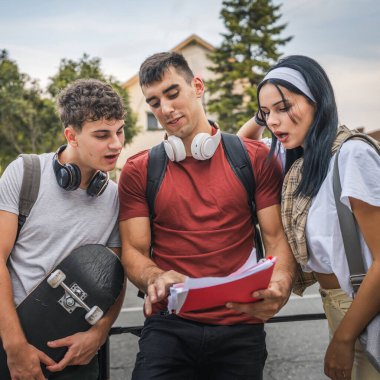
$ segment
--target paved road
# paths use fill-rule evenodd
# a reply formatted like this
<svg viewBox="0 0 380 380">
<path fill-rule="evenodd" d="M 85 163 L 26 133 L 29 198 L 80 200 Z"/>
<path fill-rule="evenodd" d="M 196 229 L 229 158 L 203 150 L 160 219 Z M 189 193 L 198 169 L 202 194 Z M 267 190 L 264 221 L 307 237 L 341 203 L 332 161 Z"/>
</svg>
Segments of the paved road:
<svg viewBox="0 0 380 380">
<path fill-rule="evenodd" d="M 325 320 L 309 321 L 266 324 L 268 356 L 264 374 L 264 380 L 324 380 L 328 378 L 323 375 L 323 363 L 324 351 L 327 346 L 328 338 L 327 323 Z M 112 335 L 110 342 L 110 380 L 130 380 L 138 345 L 138 338 L 130 334 Z M 292 296 L 288 303 L 279 315 L 290 315 L 310 313 L 323 313 L 317 287 L 311 287 L 303 298 Z M 136 295 L 136 289 L 130 284 L 122 311 L 114 326 L 134 326 L 143 324 L 142 301 Z"/>
</svg>

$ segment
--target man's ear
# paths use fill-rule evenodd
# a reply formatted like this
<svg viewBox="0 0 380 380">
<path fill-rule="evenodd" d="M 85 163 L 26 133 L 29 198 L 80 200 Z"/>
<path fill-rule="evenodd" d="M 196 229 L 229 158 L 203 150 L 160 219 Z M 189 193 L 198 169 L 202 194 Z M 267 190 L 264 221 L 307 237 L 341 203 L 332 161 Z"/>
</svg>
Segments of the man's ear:
<svg viewBox="0 0 380 380">
<path fill-rule="evenodd" d="M 77 147 L 78 145 L 77 134 L 78 136 L 78 131 L 77 131 L 71 126 L 69 126 L 65 128 L 64 133 L 65 136 L 68 144 L 74 147 Z"/>
<path fill-rule="evenodd" d="M 192 84 L 195 91 L 197 97 L 200 98 L 203 96 L 204 92 L 204 85 L 203 81 L 199 76 L 195 76 L 192 81 Z"/>
</svg>

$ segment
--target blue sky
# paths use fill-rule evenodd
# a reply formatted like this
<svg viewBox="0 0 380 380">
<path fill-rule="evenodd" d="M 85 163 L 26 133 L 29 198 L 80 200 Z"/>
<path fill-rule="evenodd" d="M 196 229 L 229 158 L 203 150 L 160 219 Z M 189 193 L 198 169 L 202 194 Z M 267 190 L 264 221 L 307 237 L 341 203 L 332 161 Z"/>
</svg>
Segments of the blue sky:
<svg viewBox="0 0 380 380">
<path fill-rule="evenodd" d="M 125 81 L 137 72 L 141 62 L 150 54 L 170 49 L 194 32 L 212 44 L 217 45 L 222 39 L 220 34 L 225 29 L 219 16 L 222 0 L 108 0 L 104 1 L 78 0 L 0 0 L 0 49 L 7 49 L 12 59 L 16 60 L 22 71 L 39 80 L 43 87 L 48 83 L 48 78 L 57 72 L 61 58 L 79 59 L 84 52 L 102 58 L 102 68 L 107 74 L 111 74 L 121 81 Z M 281 23 L 288 23 L 284 36 L 294 35 L 294 39 L 283 48 L 283 54 L 304 54 L 313 57 L 323 65 L 330 77 L 336 93 L 341 121 L 350 127 L 365 126 L 367 130 L 380 129 L 378 100 L 380 92 L 380 0 L 274 0 L 275 4 L 283 3 Z"/>
</svg>

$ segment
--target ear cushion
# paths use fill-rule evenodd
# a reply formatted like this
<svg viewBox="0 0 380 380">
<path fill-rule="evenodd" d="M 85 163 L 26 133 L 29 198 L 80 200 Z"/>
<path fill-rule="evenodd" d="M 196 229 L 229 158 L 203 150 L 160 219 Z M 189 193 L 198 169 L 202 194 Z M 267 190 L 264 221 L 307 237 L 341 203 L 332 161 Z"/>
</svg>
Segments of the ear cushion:
<svg viewBox="0 0 380 380">
<path fill-rule="evenodd" d="M 108 173 L 105 173 L 101 171 L 97 171 L 91 180 L 89 185 L 86 191 L 89 196 L 99 196 L 103 193 L 107 186 L 109 181 L 109 177 Z"/>
<path fill-rule="evenodd" d="M 194 138 L 191 145 L 191 150 L 193 157 L 197 159 L 198 160 L 204 160 L 210 158 L 213 154 L 209 155 L 209 153 L 213 147 L 213 142 L 210 135 L 206 133 L 198 133 Z"/>
<path fill-rule="evenodd" d="M 54 170 L 56 177 L 57 183 L 58 181 L 59 186 L 66 190 L 70 191 L 75 190 L 79 187 L 81 180 L 81 175 L 79 167 L 74 164 L 68 164 L 62 165 L 56 160 L 54 163 Z"/>
<path fill-rule="evenodd" d="M 169 136 L 167 140 L 164 140 L 164 146 L 166 153 L 171 161 L 175 161 L 178 162 L 184 160 L 186 157 L 186 152 L 185 147 L 181 139 L 175 136 Z"/>
<path fill-rule="evenodd" d="M 206 160 L 211 158 L 214 154 L 220 142 L 220 131 L 218 130 L 215 135 L 212 136 L 207 133 L 200 133 L 195 136 L 192 142 L 191 146 L 191 150 L 193 157 L 199 160 Z"/>
<path fill-rule="evenodd" d="M 164 148 L 166 153 L 168 157 L 171 161 L 175 161 L 175 157 L 173 149 L 170 143 L 166 140 L 164 140 Z"/>
<path fill-rule="evenodd" d="M 71 191 L 75 190 L 80 186 L 81 180 L 81 173 L 79 168 L 77 165 L 68 163 L 63 166 L 68 172 L 70 178 L 69 182 L 66 187 L 62 187 L 66 190 Z"/>
</svg>

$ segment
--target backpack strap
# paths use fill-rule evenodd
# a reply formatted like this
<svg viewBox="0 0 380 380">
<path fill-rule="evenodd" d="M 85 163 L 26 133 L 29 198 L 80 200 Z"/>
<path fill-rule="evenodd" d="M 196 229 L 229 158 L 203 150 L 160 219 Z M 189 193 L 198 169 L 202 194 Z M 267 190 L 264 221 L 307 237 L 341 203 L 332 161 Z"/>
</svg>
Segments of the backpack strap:
<svg viewBox="0 0 380 380">
<path fill-rule="evenodd" d="M 252 165 L 246 148 L 242 140 L 238 136 L 222 132 L 222 145 L 227 159 L 236 176 L 237 176 L 243 185 L 247 193 L 248 202 L 251 212 L 255 235 L 255 244 L 257 260 L 258 261 L 264 257 L 264 253 L 261 235 L 258 226 L 258 221 L 256 212 L 255 195 L 256 185 Z"/>
<path fill-rule="evenodd" d="M 24 170 L 23 179 L 19 197 L 19 205 L 18 228 L 16 239 L 16 241 L 22 228 L 37 198 L 39 190 L 40 184 L 41 172 L 40 165 L 40 161 L 38 155 L 34 154 L 21 154 L 20 156 L 23 160 Z"/>
<path fill-rule="evenodd" d="M 162 182 L 165 175 L 167 165 L 168 161 L 168 157 L 165 151 L 163 141 L 161 143 L 153 147 L 149 152 L 147 174 L 147 182 L 146 195 L 148 203 L 149 208 L 150 220 L 152 226 L 154 215 L 155 217 L 154 209 L 154 205 L 157 194 Z"/>
<path fill-rule="evenodd" d="M 165 175 L 166 170 L 168 161 L 168 157 L 165 151 L 163 142 L 151 148 L 148 155 L 147 180 L 146 194 L 149 210 L 150 227 L 151 233 L 150 253 L 150 257 L 154 256 L 152 248 L 153 244 L 153 221 L 155 216 L 154 207 L 155 201 L 157 194 L 162 182 Z M 137 294 L 139 298 L 144 298 L 144 294 L 140 289 Z"/>
<path fill-rule="evenodd" d="M 355 218 L 353 214 L 347 206 L 341 203 L 340 199 L 342 191 L 340 179 L 338 161 L 340 150 L 344 142 L 345 142 L 351 139 L 359 139 L 369 144 L 374 147 L 376 151 L 380 154 L 380 145 L 374 140 L 364 134 L 354 135 L 348 137 L 341 145 L 335 155 L 335 159 L 333 171 L 333 188 L 334 196 L 339 222 L 350 274 L 350 281 L 354 291 L 353 295 L 357 292 L 366 273 L 363 260 L 361 253 L 361 247 L 359 237 L 359 229 Z"/>
</svg>

